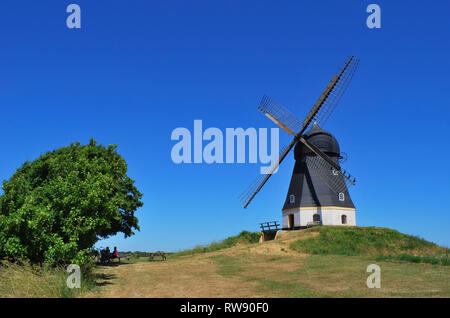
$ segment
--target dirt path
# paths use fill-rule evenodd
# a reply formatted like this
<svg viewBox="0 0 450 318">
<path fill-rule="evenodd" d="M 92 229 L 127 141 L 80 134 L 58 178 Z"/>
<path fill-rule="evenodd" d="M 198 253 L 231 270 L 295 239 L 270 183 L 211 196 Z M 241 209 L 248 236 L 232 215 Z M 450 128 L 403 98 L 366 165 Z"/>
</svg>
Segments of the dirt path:
<svg viewBox="0 0 450 318">
<path fill-rule="evenodd" d="M 99 293 L 93 293 L 86 296 L 95 297 L 232 297 L 260 297 L 257 292 L 257 283 L 242 282 L 241 279 L 233 277 L 226 277 L 217 273 L 220 267 L 208 258 L 191 258 L 188 260 L 180 260 L 161 262 L 156 261 L 152 262 L 144 262 L 108 267 L 104 266 L 99 268 L 103 275 L 103 278 L 97 282 L 101 285 Z M 236 290 L 236 286 L 242 287 Z"/>
</svg>

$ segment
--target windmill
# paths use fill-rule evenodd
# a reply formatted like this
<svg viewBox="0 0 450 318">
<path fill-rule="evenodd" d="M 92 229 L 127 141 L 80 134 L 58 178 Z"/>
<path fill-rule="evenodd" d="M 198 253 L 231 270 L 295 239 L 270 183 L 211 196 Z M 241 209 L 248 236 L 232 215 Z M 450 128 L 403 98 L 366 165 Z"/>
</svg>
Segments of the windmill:
<svg viewBox="0 0 450 318">
<path fill-rule="evenodd" d="M 268 96 L 264 95 L 258 108 L 261 112 L 286 132 L 294 137 L 291 143 L 281 149 L 278 161 L 270 169 L 269 174 L 262 174 L 241 194 L 240 199 L 245 208 L 246 208 L 293 148 L 296 161 L 283 211 L 283 228 L 300 228 L 318 224 L 329 225 L 356 225 L 355 216 L 355 208 L 348 192 L 348 187 L 355 184 L 355 178 L 339 166 L 339 161 L 347 158 L 346 154 L 340 152 L 339 145 L 333 135 L 321 128 L 330 116 L 346 89 L 356 70 L 359 60 L 353 56 L 349 56 L 337 74 L 335 74 L 303 121 L 298 120 L 295 115 Z"/>
</svg>

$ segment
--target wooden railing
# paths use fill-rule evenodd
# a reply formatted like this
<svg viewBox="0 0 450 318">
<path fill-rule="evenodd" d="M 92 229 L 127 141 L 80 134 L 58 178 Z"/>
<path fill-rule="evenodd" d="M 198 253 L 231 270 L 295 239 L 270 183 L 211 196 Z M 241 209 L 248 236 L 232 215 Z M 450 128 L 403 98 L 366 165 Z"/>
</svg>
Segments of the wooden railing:
<svg viewBox="0 0 450 318">
<path fill-rule="evenodd" d="M 276 222 L 278 221 L 270 221 L 272 222 L 268 222 L 260 223 L 260 225 L 262 232 L 278 231 L 280 225 Z"/>
</svg>

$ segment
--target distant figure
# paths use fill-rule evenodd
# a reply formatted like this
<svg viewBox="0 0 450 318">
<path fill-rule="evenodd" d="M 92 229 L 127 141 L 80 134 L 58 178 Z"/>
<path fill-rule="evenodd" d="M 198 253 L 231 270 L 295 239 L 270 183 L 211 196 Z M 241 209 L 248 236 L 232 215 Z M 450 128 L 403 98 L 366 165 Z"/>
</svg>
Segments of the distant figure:
<svg viewBox="0 0 450 318">
<path fill-rule="evenodd" d="M 111 259 L 118 258 L 119 254 L 118 256 L 118 252 L 117 247 L 114 247 L 114 250 L 112 254 L 111 255 Z"/>
<path fill-rule="evenodd" d="M 108 246 L 107 248 L 101 251 L 101 260 L 99 261 L 103 262 L 110 261 L 111 255 L 109 248 Z"/>
</svg>

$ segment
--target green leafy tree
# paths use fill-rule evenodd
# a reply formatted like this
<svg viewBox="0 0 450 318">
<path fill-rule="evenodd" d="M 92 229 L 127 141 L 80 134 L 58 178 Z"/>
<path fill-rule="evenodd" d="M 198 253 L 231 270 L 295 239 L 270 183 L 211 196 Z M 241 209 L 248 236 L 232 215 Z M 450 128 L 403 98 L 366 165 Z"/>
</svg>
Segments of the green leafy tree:
<svg viewBox="0 0 450 318">
<path fill-rule="evenodd" d="M 143 196 L 134 185 L 134 181 L 127 176 L 127 163 L 116 151 L 117 146 L 110 145 L 106 147 L 97 144 L 92 138 L 87 146 L 73 143 L 68 147 L 64 147 L 42 155 L 33 162 L 27 162 L 14 173 L 10 180 L 3 182 L 3 194 L 0 198 L 0 257 L 13 259 L 26 258 L 33 262 L 66 263 L 70 262 L 81 264 L 88 262 L 91 247 L 100 239 L 122 232 L 126 238 L 134 234 L 133 229 L 139 230 L 138 220 L 135 216 L 135 211 L 144 204 L 140 200 Z"/>
</svg>

